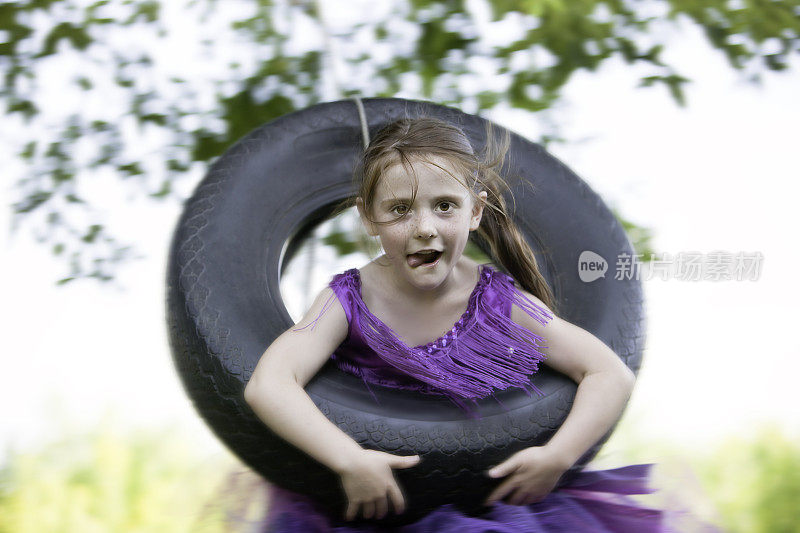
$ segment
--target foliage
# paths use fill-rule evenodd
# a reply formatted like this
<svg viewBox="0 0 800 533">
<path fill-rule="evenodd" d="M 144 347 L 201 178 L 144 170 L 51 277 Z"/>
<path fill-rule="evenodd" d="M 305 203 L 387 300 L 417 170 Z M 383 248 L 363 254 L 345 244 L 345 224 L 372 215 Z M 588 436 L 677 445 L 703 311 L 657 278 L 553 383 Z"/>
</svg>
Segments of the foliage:
<svg viewBox="0 0 800 533">
<path fill-rule="evenodd" d="M 10 453 L 0 472 L 0 533 L 22 533 L 48 531 L 91 533 L 111 531 L 218 532 L 244 530 L 261 519 L 265 513 L 266 491 L 256 475 L 231 458 L 214 456 L 206 459 L 175 429 L 157 429 L 120 434 L 101 427 L 84 434 L 69 432 L 36 450 Z M 783 431 L 769 427 L 755 429 L 749 438 L 730 437 L 706 450 L 691 450 L 661 441 L 652 441 L 637 432 L 635 420 L 619 427 L 590 468 L 613 468 L 626 464 L 656 462 L 652 485 L 657 493 L 637 498 L 651 507 L 689 513 L 678 522 L 680 531 L 700 531 L 701 522 L 717 523 L 731 533 L 779 533 L 796 531 L 800 516 L 796 502 L 800 500 L 800 445 Z"/>
<path fill-rule="evenodd" d="M 719 509 L 726 531 L 733 533 L 789 533 L 797 531 L 800 518 L 800 444 L 773 426 L 753 434 L 747 438 L 732 438 L 702 464 L 700 472 L 706 485 L 711 488 L 708 493 Z"/>
<path fill-rule="evenodd" d="M 652 244 L 652 231 L 648 228 L 640 226 L 626 219 L 617 209 L 613 209 L 612 211 L 617 219 L 620 223 L 625 231 L 630 241 L 636 255 L 642 254 L 638 260 L 644 262 L 648 262 L 652 260 L 655 254 Z"/>
<path fill-rule="evenodd" d="M 207 461 L 194 452 L 190 444 L 170 430 L 140 432 L 122 436 L 101 428 L 86 435 L 72 434 L 50 443 L 35 451 L 10 453 L 6 464 L 0 471 L 0 533 L 74 532 L 123 532 L 146 531 L 170 533 L 185 531 L 226 532 L 220 509 L 203 509 L 203 505 L 214 492 L 222 479 L 222 472 L 231 467 L 231 462 L 218 459 Z"/>
<path fill-rule="evenodd" d="M 623 464 L 654 463 L 652 486 L 657 492 L 637 498 L 648 505 L 669 511 L 668 519 L 674 531 L 708 531 L 703 524 L 715 524 L 722 531 L 733 533 L 794 533 L 800 521 L 800 508 L 796 505 L 800 498 L 800 441 L 791 437 L 787 430 L 769 422 L 747 427 L 747 436 L 729 435 L 718 441 L 701 446 L 694 440 L 680 441 L 648 438 L 639 431 L 641 415 L 627 413 L 594 462 L 594 468 L 612 468 Z"/>
<path fill-rule="evenodd" d="M 348 5 L 346 21 L 332 12 L 335 3 L 309 0 L 246 0 L 225 2 L 194 0 L 170 18 L 164 14 L 174 5 L 152 0 L 25 0 L 0 3 L 0 66 L 3 77 L 0 96 L 15 134 L 10 141 L 29 170 L 18 185 L 20 199 L 14 203 L 15 227 L 24 219 L 47 229 L 39 238 L 72 265 L 67 280 L 87 276 L 108 281 L 113 265 L 131 257 L 130 247 L 121 246 L 102 223 L 70 220 L 103 202 L 92 198 L 93 179 L 121 179 L 135 184 L 154 200 L 182 199 L 175 185 L 189 179 L 243 135 L 272 118 L 321 102 L 349 96 L 394 96 L 435 101 L 478 113 L 502 104 L 530 114 L 546 110 L 559 100 L 563 88 L 579 70 L 594 71 L 609 59 L 620 58 L 643 72 L 641 87 L 664 86 L 679 105 L 685 105 L 684 86 L 689 80 L 660 56 L 669 42 L 657 28 L 685 19 L 701 26 L 710 42 L 734 69 L 749 69 L 754 81 L 766 70 L 784 70 L 797 46 L 800 23 L 798 0 L 761 1 L 673 0 L 667 2 L 604 0 L 398 0 L 370 4 L 369 10 Z M 191 20 L 204 36 L 194 56 L 183 50 L 192 38 L 180 36 L 176 17 Z M 539 141 L 546 144 L 559 136 L 547 133 Z"/>
</svg>

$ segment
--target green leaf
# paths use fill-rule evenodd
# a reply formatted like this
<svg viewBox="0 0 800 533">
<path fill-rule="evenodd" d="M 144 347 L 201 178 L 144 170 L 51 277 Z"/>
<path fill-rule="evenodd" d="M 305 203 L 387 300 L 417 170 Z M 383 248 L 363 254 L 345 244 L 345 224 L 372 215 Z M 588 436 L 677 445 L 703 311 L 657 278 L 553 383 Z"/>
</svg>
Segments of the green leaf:
<svg viewBox="0 0 800 533">
<path fill-rule="evenodd" d="M 114 79 L 115 83 L 120 87 L 129 88 L 134 86 L 134 82 L 132 79 L 128 78 L 124 78 L 120 76 L 116 76 Z"/>
<path fill-rule="evenodd" d="M 764 62 L 770 70 L 778 71 L 782 71 L 788 68 L 788 63 L 784 60 L 786 59 L 784 54 L 768 54 L 763 56 Z"/>
<path fill-rule="evenodd" d="M 97 132 L 104 132 L 112 130 L 112 125 L 106 121 L 100 120 L 95 120 L 90 123 L 90 127 Z"/>
<path fill-rule="evenodd" d="M 74 173 L 67 168 L 63 167 L 57 167 L 52 171 L 50 175 L 51 179 L 54 183 L 57 186 L 62 183 L 68 182 L 73 180 L 75 176 Z"/>
<path fill-rule="evenodd" d="M 102 230 L 103 226 L 98 224 L 94 224 L 89 227 L 88 231 L 81 239 L 82 241 L 88 243 L 93 243 Z"/>
<path fill-rule="evenodd" d="M 144 124 L 145 123 L 150 122 L 164 127 L 167 123 L 167 116 L 163 114 L 157 113 L 150 113 L 138 117 L 140 123 Z"/>
<path fill-rule="evenodd" d="M 75 194 L 71 193 L 65 196 L 65 200 L 70 203 L 80 203 L 85 204 L 86 202 L 75 195 Z"/>
<path fill-rule="evenodd" d="M 223 118 L 230 129 L 223 135 L 214 134 L 205 130 L 192 132 L 195 140 L 192 158 L 197 161 L 206 161 L 221 154 L 228 146 L 254 129 L 274 119 L 294 111 L 294 105 L 291 99 L 279 94 L 273 95 L 264 102 L 258 102 L 248 87 L 233 96 L 221 99 L 220 103 L 223 109 Z"/>
<path fill-rule="evenodd" d="M 87 91 L 93 88 L 94 85 L 90 79 L 84 76 L 79 76 L 75 81 L 78 86 L 83 90 Z"/>
<path fill-rule="evenodd" d="M 476 95 L 478 101 L 479 109 L 489 109 L 493 107 L 502 101 L 502 94 L 497 92 L 491 91 L 482 91 Z"/>
<path fill-rule="evenodd" d="M 29 10 L 36 9 L 45 10 L 49 10 L 54 4 L 64 1 L 62 0 L 31 0 L 28 5 Z"/>
<path fill-rule="evenodd" d="M 25 148 L 19 154 L 19 156 L 27 160 L 31 160 L 34 157 L 37 145 L 37 141 L 29 141 L 25 146 Z"/>
<path fill-rule="evenodd" d="M 623 217 L 617 209 L 611 209 L 614 215 L 625 231 L 634 249 L 634 253 L 641 254 L 641 262 L 648 262 L 652 260 L 655 254 L 652 245 L 652 240 L 653 234 L 652 229 L 638 225 Z"/>
<path fill-rule="evenodd" d="M 167 196 L 171 191 L 171 180 L 164 180 L 159 191 L 155 193 L 152 193 L 148 196 L 155 198 L 163 198 Z"/>
<path fill-rule="evenodd" d="M 321 239 L 322 243 L 333 248 L 338 256 L 344 256 L 359 251 L 360 249 L 358 240 L 354 239 L 351 234 L 341 231 L 333 231 Z"/>
<path fill-rule="evenodd" d="M 19 9 L 12 4 L 0 4 L 0 30 L 7 32 L 10 35 L 7 41 L 0 44 L 0 56 L 16 56 L 17 52 L 17 45 L 22 41 L 32 35 L 33 29 L 17 22 L 16 17 Z"/>
<path fill-rule="evenodd" d="M 71 43 L 73 47 L 79 50 L 85 50 L 93 41 L 84 28 L 73 25 L 67 22 L 63 22 L 54 27 L 46 37 L 42 49 L 36 57 L 42 57 L 54 54 L 60 41 L 65 39 Z"/>
<path fill-rule="evenodd" d="M 28 120 L 39 113 L 38 109 L 32 101 L 23 99 L 10 99 L 7 108 L 7 112 L 9 115 L 15 113 L 20 113 Z"/>
<path fill-rule="evenodd" d="M 668 88 L 673 99 L 681 106 L 685 106 L 686 104 L 682 86 L 686 83 L 688 83 L 692 80 L 676 74 L 671 74 L 666 76 L 648 76 L 641 79 L 639 85 L 641 87 L 646 87 L 651 86 L 658 82 L 664 83 Z"/>
<path fill-rule="evenodd" d="M 167 160 L 167 170 L 178 172 L 182 172 L 187 171 L 190 167 L 189 165 L 182 162 L 176 159 L 171 159 Z"/>
<path fill-rule="evenodd" d="M 34 210 L 49 200 L 52 196 L 52 191 L 46 191 L 40 190 L 31 194 L 20 202 L 13 204 L 14 212 L 19 214 L 24 213 L 28 213 Z"/>
<path fill-rule="evenodd" d="M 144 173 L 139 162 L 132 162 L 125 164 L 119 165 L 116 167 L 118 171 L 126 175 L 126 177 L 145 174 Z"/>
<path fill-rule="evenodd" d="M 133 14 L 123 22 L 123 25 L 130 25 L 142 19 L 142 22 L 147 23 L 152 23 L 159 19 L 161 3 L 157 1 L 143 1 L 138 4 Z"/>
</svg>

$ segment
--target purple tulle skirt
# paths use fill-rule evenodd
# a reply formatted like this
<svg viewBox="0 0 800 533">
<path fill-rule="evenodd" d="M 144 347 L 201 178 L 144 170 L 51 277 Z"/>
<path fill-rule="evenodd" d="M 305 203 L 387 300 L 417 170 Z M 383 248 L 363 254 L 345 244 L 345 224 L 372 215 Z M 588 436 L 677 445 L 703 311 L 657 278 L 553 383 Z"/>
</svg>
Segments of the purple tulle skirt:
<svg viewBox="0 0 800 533">
<path fill-rule="evenodd" d="M 414 523 L 394 528 L 371 526 L 333 526 L 331 520 L 309 498 L 274 486 L 270 487 L 271 498 L 270 509 L 262 531 L 273 533 L 306 532 L 312 533 L 393 531 L 404 533 L 451 532 L 455 533 L 584 532 L 630 532 L 645 533 L 666 531 L 663 511 L 646 507 L 635 501 L 630 495 L 652 493 L 647 481 L 652 464 L 638 464 L 615 469 L 580 472 L 570 484 L 553 491 L 543 501 L 523 506 L 496 502 L 482 515 L 468 516 L 452 505 L 444 505 Z"/>
</svg>

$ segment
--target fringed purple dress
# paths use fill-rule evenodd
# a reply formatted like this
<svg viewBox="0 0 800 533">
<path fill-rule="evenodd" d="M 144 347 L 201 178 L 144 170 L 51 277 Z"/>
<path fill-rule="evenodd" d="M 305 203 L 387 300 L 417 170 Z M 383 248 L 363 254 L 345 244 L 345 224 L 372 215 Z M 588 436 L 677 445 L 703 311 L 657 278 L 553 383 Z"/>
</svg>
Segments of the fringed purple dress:
<svg viewBox="0 0 800 533">
<path fill-rule="evenodd" d="M 469 402 L 492 395 L 494 390 L 517 387 L 540 393 L 530 382 L 530 376 L 537 371 L 539 362 L 545 360 L 543 339 L 511 320 L 512 304 L 516 304 L 541 323 L 546 325 L 553 315 L 526 297 L 515 287 L 513 278 L 487 265 L 481 265 L 480 277 L 470 296 L 467 309 L 447 334 L 428 344 L 412 347 L 405 345 L 390 328 L 371 313 L 361 298 L 361 282 L 358 268 L 333 276 L 330 286 L 345 310 L 349 325 L 349 334 L 332 356 L 339 368 L 362 378 L 364 382 L 432 394 L 444 395 L 469 412 Z M 581 473 L 570 485 L 554 490 L 542 501 L 524 507 L 497 502 L 483 515 L 469 517 L 451 505 L 445 505 L 414 523 L 393 529 L 370 527 L 334 527 L 331 520 L 311 498 L 271 485 L 271 501 L 265 532 L 349 532 L 394 531 L 406 533 L 441 532 L 475 533 L 482 532 L 643 532 L 663 531 L 663 511 L 644 507 L 626 495 L 654 492 L 647 487 L 650 464 Z"/>
</svg>

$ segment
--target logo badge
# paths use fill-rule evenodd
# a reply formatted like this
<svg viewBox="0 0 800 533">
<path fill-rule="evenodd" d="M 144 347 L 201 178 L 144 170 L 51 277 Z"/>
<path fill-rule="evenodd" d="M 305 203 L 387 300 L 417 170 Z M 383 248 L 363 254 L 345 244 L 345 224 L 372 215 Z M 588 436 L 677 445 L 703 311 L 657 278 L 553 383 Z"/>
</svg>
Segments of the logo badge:
<svg viewBox="0 0 800 533">
<path fill-rule="evenodd" d="M 588 283 L 594 281 L 599 278 L 604 277 L 608 269 L 608 263 L 603 257 L 596 253 L 588 250 L 582 252 L 579 257 L 578 264 L 578 274 L 582 282 Z"/>
</svg>

